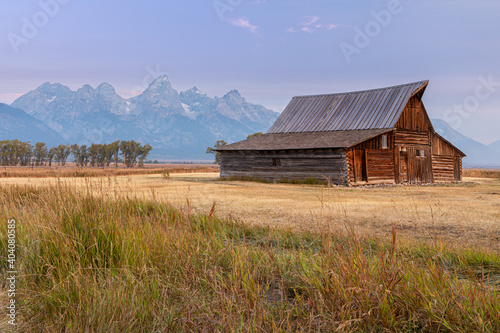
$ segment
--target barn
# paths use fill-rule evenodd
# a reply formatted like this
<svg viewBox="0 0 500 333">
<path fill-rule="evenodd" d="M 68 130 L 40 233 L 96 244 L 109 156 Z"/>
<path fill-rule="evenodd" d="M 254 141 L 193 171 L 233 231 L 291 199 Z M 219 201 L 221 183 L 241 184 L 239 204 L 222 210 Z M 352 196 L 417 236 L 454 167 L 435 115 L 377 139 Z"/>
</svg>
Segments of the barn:
<svg viewBox="0 0 500 333">
<path fill-rule="evenodd" d="M 466 155 L 435 132 L 422 100 L 429 81 L 422 81 L 393 87 L 346 93 L 294 97 L 267 133 L 250 139 L 220 147 L 221 177 L 256 178 L 271 180 L 299 180 L 318 179 L 340 185 L 355 185 L 388 183 L 407 184 L 462 181 L 462 159 Z"/>
</svg>

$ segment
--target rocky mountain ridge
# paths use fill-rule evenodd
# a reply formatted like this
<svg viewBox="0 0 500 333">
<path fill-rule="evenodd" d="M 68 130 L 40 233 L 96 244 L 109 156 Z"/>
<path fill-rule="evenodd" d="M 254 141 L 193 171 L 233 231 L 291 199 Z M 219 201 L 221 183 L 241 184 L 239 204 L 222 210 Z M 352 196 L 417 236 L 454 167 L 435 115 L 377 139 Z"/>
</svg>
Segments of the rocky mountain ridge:
<svg viewBox="0 0 500 333">
<path fill-rule="evenodd" d="M 44 123 L 63 137 L 65 141 L 78 144 L 107 143 L 119 140 L 129 140 L 133 139 L 142 143 L 150 143 L 154 148 L 152 156 L 162 159 L 206 159 L 205 149 L 217 140 L 223 139 L 229 142 L 242 140 L 249 134 L 267 131 L 279 114 L 262 106 L 249 103 L 234 89 L 221 98 L 216 97 L 212 98 L 203 93 L 196 87 L 180 93 L 173 88 L 167 76 L 163 75 L 154 80 L 142 94 L 127 100 L 118 95 L 113 87 L 107 83 L 103 83 L 96 88 L 86 85 L 75 91 L 63 85 L 46 83 L 15 100 L 11 106 L 22 110 Z"/>
</svg>

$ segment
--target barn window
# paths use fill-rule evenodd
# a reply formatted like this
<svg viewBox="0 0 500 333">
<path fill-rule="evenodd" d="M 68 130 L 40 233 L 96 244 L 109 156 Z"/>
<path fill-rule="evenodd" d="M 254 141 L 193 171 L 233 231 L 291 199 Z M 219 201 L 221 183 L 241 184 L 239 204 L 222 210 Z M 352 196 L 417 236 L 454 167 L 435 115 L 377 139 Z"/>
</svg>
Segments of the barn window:
<svg viewBox="0 0 500 333">
<path fill-rule="evenodd" d="M 423 157 L 427 156 L 425 154 L 425 150 L 420 149 L 416 149 L 416 156 L 419 157 Z"/>
<path fill-rule="evenodd" d="M 388 149 L 388 135 L 382 135 L 382 149 Z"/>
<path fill-rule="evenodd" d="M 273 167 L 277 167 L 281 166 L 281 159 L 277 158 L 273 158 L 275 159 L 272 159 L 272 163 Z"/>
</svg>

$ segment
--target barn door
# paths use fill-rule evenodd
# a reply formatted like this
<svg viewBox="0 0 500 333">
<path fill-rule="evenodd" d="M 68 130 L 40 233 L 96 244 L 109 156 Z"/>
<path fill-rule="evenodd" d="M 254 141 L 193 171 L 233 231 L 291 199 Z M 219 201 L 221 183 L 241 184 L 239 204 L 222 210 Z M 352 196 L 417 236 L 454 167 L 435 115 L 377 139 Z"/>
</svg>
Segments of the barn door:
<svg viewBox="0 0 500 333">
<path fill-rule="evenodd" d="M 400 183 L 407 183 L 408 181 L 408 155 L 406 151 L 401 151 L 400 154 L 400 173 L 399 171 L 400 177 Z"/>
<path fill-rule="evenodd" d="M 366 155 L 364 150 L 354 150 L 354 162 L 355 180 L 357 183 L 360 182 L 366 182 L 367 180 L 366 163 Z"/>
</svg>

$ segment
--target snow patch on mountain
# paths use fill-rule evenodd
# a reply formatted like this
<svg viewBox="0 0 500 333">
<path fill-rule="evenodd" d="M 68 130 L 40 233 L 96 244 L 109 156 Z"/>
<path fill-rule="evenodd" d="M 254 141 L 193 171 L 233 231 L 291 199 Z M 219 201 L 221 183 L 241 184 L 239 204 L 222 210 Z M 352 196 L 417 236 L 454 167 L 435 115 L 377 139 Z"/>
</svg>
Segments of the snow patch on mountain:
<svg viewBox="0 0 500 333">
<path fill-rule="evenodd" d="M 184 115 L 189 118 L 192 119 L 196 119 L 196 112 L 195 112 L 191 110 L 189 105 L 182 103 L 181 102 L 182 108 L 183 106 L 185 112 Z"/>
</svg>

